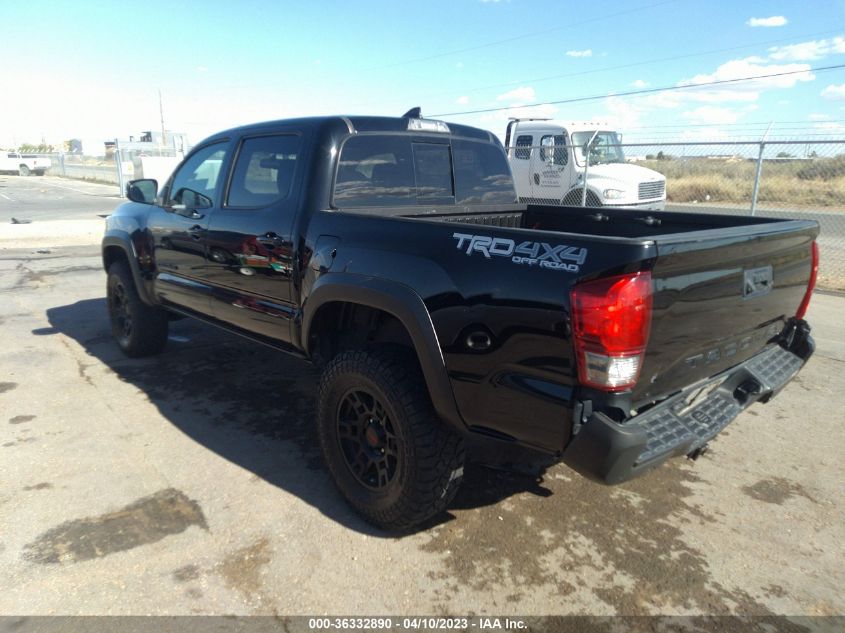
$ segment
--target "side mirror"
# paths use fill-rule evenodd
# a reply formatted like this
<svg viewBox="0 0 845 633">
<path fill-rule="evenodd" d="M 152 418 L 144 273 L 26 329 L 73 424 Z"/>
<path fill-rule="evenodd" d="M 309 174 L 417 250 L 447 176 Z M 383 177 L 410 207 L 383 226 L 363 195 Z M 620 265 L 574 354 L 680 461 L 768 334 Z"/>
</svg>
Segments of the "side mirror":
<svg viewBox="0 0 845 633">
<path fill-rule="evenodd" d="M 132 201 L 145 204 L 153 204 L 155 200 L 158 189 L 158 182 L 154 179 L 141 179 L 130 181 L 126 187 L 126 197 Z"/>
<path fill-rule="evenodd" d="M 180 188 L 173 197 L 174 204 L 169 204 L 169 210 L 186 217 L 195 218 L 203 217 L 196 211 L 207 209 L 213 206 L 212 200 L 208 197 L 200 193 L 188 188 Z"/>
</svg>

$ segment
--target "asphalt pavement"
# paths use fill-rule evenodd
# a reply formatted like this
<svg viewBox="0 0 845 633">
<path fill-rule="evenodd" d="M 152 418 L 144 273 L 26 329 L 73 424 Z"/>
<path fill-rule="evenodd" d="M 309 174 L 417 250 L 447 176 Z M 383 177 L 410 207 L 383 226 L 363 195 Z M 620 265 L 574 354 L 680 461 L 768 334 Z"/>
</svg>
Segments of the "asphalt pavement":
<svg viewBox="0 0 845 633">
<path fill-rule="evenodd" d="M 586 481 L 562 464 L 536 470 L 502 471 L 471 463 L 462 489 L 447 513 L 414 534 L 399 537 L 372 529 L 347 508 L 321 465 L 313 424 L 316 373 L 310 365 L 190 320 L 174 322 L 167 350 L 158 358 L 125 359 L 111 340 L 104 297 L 105 281 L 95 237 L 67 240 L 75 225 L 93 221 L 88 215 L 61 225 L 43 221 L 36 248 L 27 236 L 0 234 L 0 614 L 396 614 L 593 614 L 744 614 L 765 618 L 776 614 L 826 616 L 845 614 L 845 501 L 843 497 L 845 429 L 838 417 L 845 391 L 845 297 L 816 293 L 809 314 L 819 345 L 816 355 L 777 399 L 744 412 L 696 463 L 678 458 L 639 479 L 611 489 Z M 52 219 L 67 209 L 107 210 L 107 200 L 81 185 L 76 192 L 33 179 L 0 191 Z M 803 631 L 802 625 L 778 621 L 779 630 Z M 3 204 L 4 215 L 28 207 Z"/>
<path fill-rule="evenodd" d="M 92 219 L 109 214 L 122 200 L 118 195 L 118 185 L 106 185 L 51 176 L 34 176 L 26 177 L 0 174 L 0 224 L 10 223 L 13 218 L 23 222 Z"/>
</svg>

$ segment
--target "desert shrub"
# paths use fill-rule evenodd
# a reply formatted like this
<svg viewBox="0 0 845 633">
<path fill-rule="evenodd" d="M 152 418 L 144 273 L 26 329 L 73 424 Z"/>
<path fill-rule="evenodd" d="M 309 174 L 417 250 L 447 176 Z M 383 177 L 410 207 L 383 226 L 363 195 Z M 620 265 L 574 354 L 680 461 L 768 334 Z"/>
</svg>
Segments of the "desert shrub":
<svg viewBox="0 0 845 633">
<path fill-rule="evenodd" d="M 828 159 L 814 159 L 810 165 L 805 166 L 797 171 L 796 176 L 802 180 L 818 180 L 827 181 L 845 176 L 845 156 L 838 156 Z"/>
</svg>

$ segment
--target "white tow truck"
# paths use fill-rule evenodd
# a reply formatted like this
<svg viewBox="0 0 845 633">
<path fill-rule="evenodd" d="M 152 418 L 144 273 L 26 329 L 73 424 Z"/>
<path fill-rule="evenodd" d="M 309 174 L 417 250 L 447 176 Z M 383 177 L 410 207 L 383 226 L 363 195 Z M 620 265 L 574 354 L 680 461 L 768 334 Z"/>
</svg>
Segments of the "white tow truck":
<svg viewBox="0 0 845 633">
<path fill-rule="evenodd" d="M 650 210 L 664 210 L 666 199 L 666 178 L 658 172 L 626 162 L 617 133 L 608 127 L 593 123 L 566 123 L 543 119 L 512 119 L 507 126 L 505 144 L 520 202 L 569 206 L 611 207 Z"/>
<path fill-rule="evenodd" d="M 51 161 L 48 157 L 34 156 L 25 156 L 15 152 L 0 151 L 0 172 L 10 172 L 22 176 L 28 176 L 32 174 L 43 176 L 46 171 L 53 165 Z"/>
</svg>

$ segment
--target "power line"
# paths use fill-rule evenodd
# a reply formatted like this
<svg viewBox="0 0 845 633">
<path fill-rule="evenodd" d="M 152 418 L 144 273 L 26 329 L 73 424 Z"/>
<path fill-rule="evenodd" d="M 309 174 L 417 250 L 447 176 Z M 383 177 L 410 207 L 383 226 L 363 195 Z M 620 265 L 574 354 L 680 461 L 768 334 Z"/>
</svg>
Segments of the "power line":
<svg viewBox="0 0 845 633">
<path fill-rule="evenodd" d="M 505 82 L 467 89 L 462 92 L 471 93 L 497 88 L 526 84 L 532 84 L 567 78 L 625 69 L 664 62 L 697 57 L 757 47 L 789 41 L 795 43 L 806 38 L 816 37 L 842 31 L 842 28 L 829 30 L 785 38 L 781 38 L 737 46 L 659 58 L 595 69 L 591 69 L 537 78 Z M 432 93 L 426 96 L 437 96 L 445 94 L 451 94 L 455 91 Z"/>
<path fill-rule="evenodd" d="M 508 106 L 457 112 L 439 113 L 430 116 L 436 117 L 457 116 L 510 110 L 516 108 L 528 108 L 546 105 L 556 105 L 616 97 L 640 95 L 661 92 L 691 89 L 719 85 L 724 85 L 792 75 L 827 71 L 845 68 L 845 64 L 822 67 L 753 76 L 741 78 L 721 80 L 676 86 L 667 86 L 656 88 L 637 90 L 551 101 L 542 102 L 517 106 L 512 105 Z"/>
<path fill-rule="evenodd" d="M 410 64 L 423 62 L 500 45 L 529 38 L 541 36 L 558 31 L 597 22 L 602 22 L 609 19 L 678 2 L 680 0 L 661 0 L 663 1 L 608 14 L 539 31 L 532 32 L 468 47 L 448 51 L 428 56 L 409 59 L 389 64 L 364 68 L 351 73 L 369 72 L 375 70 L 382 70 Z M 347 71 L 339 74 L 348 75 Z"/>
<path fill-rule="evenodd" d="M 731 123 L 726 123 L 718 124 L 722 126 L 767 126 L 771 123 L 777 126 L 789 124 L 817 124 L 845 122 L 845 119 L 835 119 L 813 120 L 807 120 L 785 121 L 759 121 L 761 122 L 746 121 Z M 648 129 L 661 128 L 677 128 L 700 127 L 710 127 L 714 124 L 662 124 L 658 125 L 651 125 L 626 127 L 626 130 Z M 779 128 L 782 129 L 803 129 L 801 128 Z"/>
</svg>

